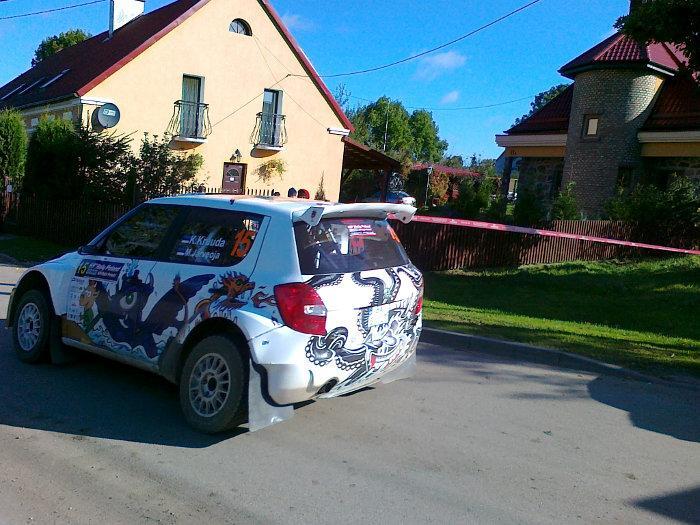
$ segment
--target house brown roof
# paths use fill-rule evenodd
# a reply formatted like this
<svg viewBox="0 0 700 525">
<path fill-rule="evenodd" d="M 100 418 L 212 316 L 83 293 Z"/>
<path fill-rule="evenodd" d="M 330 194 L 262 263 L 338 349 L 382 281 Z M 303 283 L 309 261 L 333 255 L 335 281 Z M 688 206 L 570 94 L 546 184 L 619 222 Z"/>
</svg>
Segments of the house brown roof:
<svg viewBox="0 0 700 525">
<path fill-rule="evenodd" d="M 638 65 L 652 65 L 673 74 L 687 63 L 687 59 L 677 47 L 668 43 L 658 43 L 642 44 L 619 32 L 618 32 L 583 53 L 560 68 L 558 73 L 573 79 L 577 73 L 593 68 Z"/>
<path fill-rule="evenodd" d="M 342 138 L 344 145 L 344 154 L 342 168 L 350 170 L 357 169 L 363 169 L 385 171 L 401 171 L 401 162 L 386 154 L 370 147 L 347 136 Z"/>
<path fill-rule="evenodd" d="M 568 130 L 574 86 L 572 83 L 565 90 L 534 113 L 506 131 L 508 135 L 521 134 L 566 134 Z"/>
<path fill-rule="evenodd" d="M 689 131 L 700 130 L 700 85 L 690 74 L 680 74 L 673 78 L 665 81 L 651 114 L 641 129 L 645 131 Z"/>
<path fill-rule="evenodd" d="M 81 96 L 135 58 L 209 2 L 209 0 L 177 0 L 156 10 L 138 17 L 116 31 L 110 39 L 107 31 L 65 49 L 54 55 L 45 59 L 0 88 L 0 108 L 11 107 L 23 108 Z M 310 78 L 325 98 L 345 127 L 352 130 L 352 125 L 297 43 L 267 0 L 258 1 L 302 64 Z"/>
</svg>

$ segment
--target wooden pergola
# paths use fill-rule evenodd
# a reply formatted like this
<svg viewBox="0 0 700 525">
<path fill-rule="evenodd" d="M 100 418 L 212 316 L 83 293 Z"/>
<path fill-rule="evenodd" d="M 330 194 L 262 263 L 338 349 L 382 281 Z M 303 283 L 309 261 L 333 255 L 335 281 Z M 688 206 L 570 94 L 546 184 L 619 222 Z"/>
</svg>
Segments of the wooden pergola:
<svg viewBox="0 0 700 525">
<path fill-rule="evenodd" d="M 358 169 L 375 171 L 382 176 L 381 193 L 381 200 L 385 200 L 388 190 L 389 176 L 394 172 L 401 172 L 402 166 L 400 162 L 382 152 L 365 145 L 347 136 L 343 138 L 344 146 L 344 154 L 342 167 L 344 174 L 348 174 Z"/>
</svg>

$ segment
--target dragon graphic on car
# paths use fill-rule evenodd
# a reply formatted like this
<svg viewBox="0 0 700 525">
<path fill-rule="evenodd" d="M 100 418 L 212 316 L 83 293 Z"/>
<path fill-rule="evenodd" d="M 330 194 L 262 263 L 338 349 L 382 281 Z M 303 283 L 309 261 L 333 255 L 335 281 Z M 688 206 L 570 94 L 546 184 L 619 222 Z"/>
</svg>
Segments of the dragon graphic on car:
<svg viewBox="0 0 700 525">
<path fill-rule="evenodd" d="M 373 271 L 371 276 L 363 276 L 361 272 L 354 272 L 351 277 L 353 283 L 362 287 L 370 287 L 372 291 L 370 307 L 362 308 L 357 317 L 357 325 L 362 337 L 362 344 L 349 346 L 349 329 L 343 326 L 333 328 L 326 336 L 312 336 L 306 346 L 306 357 L 314 365 L 324 367 L 333 361 L 339 370 L 353 372 L 337 385 L 339 389 L 367 380 L 371 376 L 400 363 L 409 357 L 414 349 L 419 333 L 416 326 L 417 317 L 413 312 L 415 308 L 415 301 L 411 300 L 396 301 L 401 283 L 400 273 L 405 274 L 418 291 L 422 286 L 422 279 L 418 271 L 410 266 L 381 270 L 386 274 L 387 282 Z M 306 282 L 317 288 L 336 285 L 342 281 L 342 274 L 317 276 Z M 383 323 L 371 323 L 372 309 L 383 306 L 391 306 Z"/>
</svg>

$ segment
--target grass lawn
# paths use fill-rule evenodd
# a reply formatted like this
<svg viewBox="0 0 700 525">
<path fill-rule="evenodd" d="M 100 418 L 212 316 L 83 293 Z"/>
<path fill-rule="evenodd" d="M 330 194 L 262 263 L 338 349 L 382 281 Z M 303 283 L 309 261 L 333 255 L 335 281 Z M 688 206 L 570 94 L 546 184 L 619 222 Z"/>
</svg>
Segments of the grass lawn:
<svg viewBox="0 0 700 525">
<path fill-rule="evenodd" d="M 61 255 L 71 250 L 71 248 L 56 244 L 49 241 L 20 236 L 13 236 L 9 238 L 0 238 L 0 253 L 10 256 L 22 262 L 39 262 L 51 259 Z"/>
<path fill-rule="evenodd" d="M 428 326 L 562 349 L 659 375 L 685 373 L 700 376 L 700 257 L 689 256 L 669 259 L 635 262 L 579 262 L 532 266 L 509 270 L 471 271 L 453 271 L 426 274 L 424 318 Z"/>
</svg>

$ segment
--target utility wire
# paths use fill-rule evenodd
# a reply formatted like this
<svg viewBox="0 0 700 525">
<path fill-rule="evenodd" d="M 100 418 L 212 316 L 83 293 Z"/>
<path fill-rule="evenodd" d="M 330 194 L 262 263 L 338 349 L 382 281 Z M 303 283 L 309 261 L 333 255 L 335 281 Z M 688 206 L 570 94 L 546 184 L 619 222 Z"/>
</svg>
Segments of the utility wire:
<svg viewBox="0 0 700 525">
<path fill-rule="evenodd" d="M 403 106 L 407 109 L 434 111 L 459 111 L 483 109 L 495 107 L 509 104 L 525 100 L 532 100 L 537 95 L 531 95 L 529 96 L 523 97 L 516 99 L 495 103 L 485 105 L 465 107 L 442 108 L 419 106 Z M 371 103 L 377 102 L 377 101 L 351 95 L 348 95 L 349 97 Z"/>
<path fill-rule="evenodd" d="M 536 95 L 530 95 L 511 100 L 484 105 L 468 107 L 440 108 L 435 108 L 423 106 L 403 106 L 407 109 L 413 109 L 431 111 L 461 111 L 483 109 L 505 105 L 526 100 L 532 100 Z M 271 68 L 260 47 L 261 46 L 288 72 L 288 76 L 301 77 L 311 80 L 307 75 L 300 75 L 292 73 L 285 63 L 280 60 L 267 46 L 254 35 L 253 35 L 261 55 L 270 72 L 275 79 L 276 77 L 272 72 Z M 373 103 L 377 101 L 352 95 L 348 97 L 370 103 Z"/>
<path fill-rule="evenodd" d="M 21 14 L 4 16 L 0 17 L 0 20 L 6 20 L 19 18 L 32 16 L 37 15 L 50 13 L 81 7 L 93 4 L 102 3 L 108 0 L 93 0 L 87 2 L 65 6 L 62 7 L 33 12 L 25 13 Z M 5 0 L 0 0 L 1 1 L 7 1 Z"/>
<path fill-rule="evenodd" d="M 385 69 L 404 63 L 408 62 L 452 45 L 502 21 L 540 2 L 542 0 L 533 0 L 528 3 L 521 6 L 471 31 L 450 41 L 437 46 L 430 49 L 390 63 L 374 67 L 348 72 L 324 75 L 318 75 L 323 78 L 334 78 L 364 74 Z M 293 76 L 308 76 L 297 74 Z"/>
</svg>

